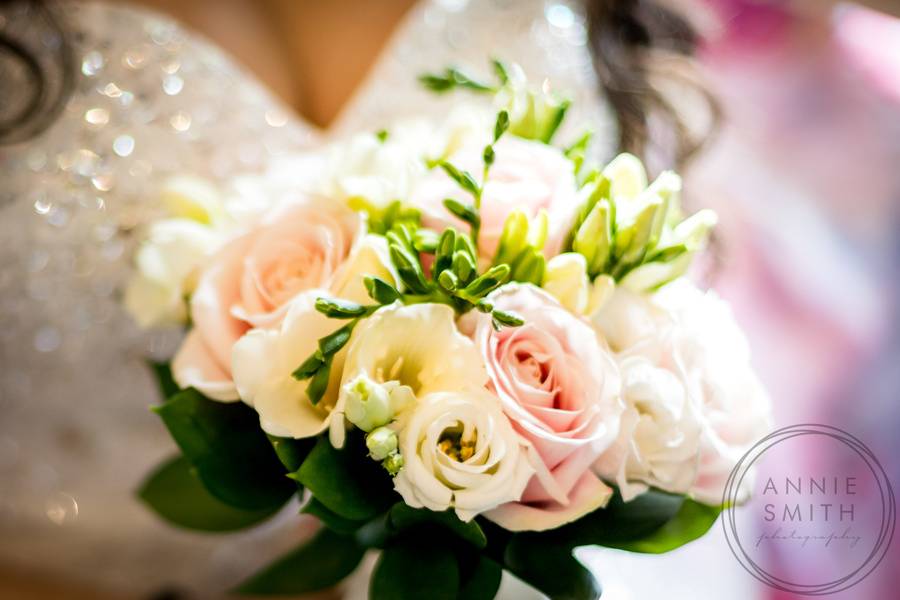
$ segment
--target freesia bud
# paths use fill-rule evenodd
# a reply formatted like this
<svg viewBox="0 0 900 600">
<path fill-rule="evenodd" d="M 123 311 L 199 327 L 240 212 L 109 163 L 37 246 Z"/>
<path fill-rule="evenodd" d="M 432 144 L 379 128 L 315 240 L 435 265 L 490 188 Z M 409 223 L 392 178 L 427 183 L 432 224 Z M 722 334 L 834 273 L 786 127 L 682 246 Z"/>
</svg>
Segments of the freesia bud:
<svg viewBox="0 0 900 600">
<path fill-rule="evenodd" d="M 396 476 L 404 466 L 404 457 L 398 452 L 394 452 L 387 456 L 382 463 L 384 467 L 392 477 Z"/>
<path fill-rule="evenodd" d="M 566 309 L 582 315 L 587 307 L 588 299 L 589 285 L 586 259 L 580 254 L 572 252 L 558 255 L 547 263 L 542 284 L 543 288 L 557 299 Z"/>
<path fill-rule="evenodd" d="M 380 461 L 386 459 L 391 453 L 396 451 L 398 447 L 398 438 L 395 432 L 388 427 L 381 426 L 371 431 L 366 437 L 366 444 L 371 457 L 375 460 Z"/>
<path fill-rule="evenodd" d="M 349 421 L 364 431 L 371 431 L 390 422 L 393 416 L 391 406 L 389 391 L 382 385 L 374 381 L 366 375 L 362 374 L 346 384 L 343 389 L 346 397 L 345 415 Z"/>
</svg>

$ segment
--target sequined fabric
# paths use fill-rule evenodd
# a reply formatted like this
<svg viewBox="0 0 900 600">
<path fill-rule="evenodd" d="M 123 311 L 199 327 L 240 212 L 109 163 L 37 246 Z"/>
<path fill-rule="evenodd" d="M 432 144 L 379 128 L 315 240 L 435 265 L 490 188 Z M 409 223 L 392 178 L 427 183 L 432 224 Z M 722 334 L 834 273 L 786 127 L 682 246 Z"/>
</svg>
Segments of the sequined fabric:
<svg viewBox="0 0 900 600">
<path fill-rule="evenodd" d="M 51 128 L 32 142 L 0 148 L 0 482 L 0 561 L 148 594 L 170 589 L 220 592 L 297 543 L 307 527 L 292 508 L 262 527 L 225 538 L 176 531 L 157 520 L 132 494 L 143 477 L 175 449 L 165 430 L 146 408 L 158 400 L 145 360 L 171 356 L 180 332 L 141 332 L 122 311 L 120 297 L 141 226 L 162 212 L 157 200 L 160 183 L 171 174 L 192 173 L 212 179 L 228 194 L 236 174 L 262 172 L 274 158 L 314 147 L 323 136 L 298 120 L 220 51 L 170 21 L 143 11 L 96 4 L 67 4 L 65 22 L 73 31 L 78 70 L 75 94 Z M 435 99 L 416 88 L 415 75 L 450 63 L 486 67 L 489 56 L 513 59 L 576 97 L 576 119 L 588 120 L 608 143 L 601 151 L 607 155 L 613 138 L 603 105 L 595 97 L 582 17 L 568 6 L 557 2 L 496 0 L 473 2 L 443 0 L 423 4 L 410 13 L 372 74 L 343 113 L 331 134 L 376 129 L 397 118 L 424 112 L 440 116 L 451 99 Z"/>
</svg>

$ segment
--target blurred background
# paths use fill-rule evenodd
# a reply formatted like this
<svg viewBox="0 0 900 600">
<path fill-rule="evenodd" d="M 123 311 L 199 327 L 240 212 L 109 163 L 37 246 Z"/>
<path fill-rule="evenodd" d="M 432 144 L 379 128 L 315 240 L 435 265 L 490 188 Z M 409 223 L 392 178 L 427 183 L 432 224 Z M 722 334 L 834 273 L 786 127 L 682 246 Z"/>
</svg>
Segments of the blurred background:
<svg viewBox="0 0 900 600">
<path fill-rule="evenodd" d="M 900 480 L 900 83 L 900 3 L 891 1 L 835 2 L 824 0 L 665 0 L 664 6 L 685 16 L 697 32 L 689 85 L 665 88 L 686 130 L 651 126 L 645 153 L 662 166 L 684 158 L 665 148 L 674 135 L 698 132 L 704 146 L 683 162 L 689 206 L 715 208 L 722 220 L 702 274 L 732 305 L 752 344 L 755 365 L 773 397 L 776 426 L 811 421 L 838 426 L 863 440 L 879 458 L 895 484 Z M 22 377 L 4 372 L 0 419 L 0 598 L 173 598 L 218 597 L 238 557 L 222 549 L 225 538 L 201 539 L 184 532 L 161 532 L 166 526 L 143 514 L 132 533 L 126 527 L 140 506 L 116 514 L 125 527 L 113 533 L 96 527 L 98 506 L 79 506 L 79 494 L 52 482 L 66 478 L 65 465 L 28 461 L 25 437 L 43 408 L 13 408 L 24 396 Z M 324 132 L 337 121 L 341 130 L 340 114 L 402 22 L 430 14 L 410 0 L 266 2 L 264 12 L 251 2 L 144 0 L 142 6 L 178 20 L 221 47 L 275 95 L 280 106 Z M 734 562 L 718 526 L 708 536 L 665 557 L 637 557 L 613 551 L 587 549 L 582 556 L 604 583 L 606 600 L 725 598 L 783 600 L 794 596 L 761 586 Z M 900 546 L 895 543 L 883 565 L 859 586 L 834 596 L 840 599 L 890 598 L 900 589 Z M 586 44 L 592 2 L 529 2 L 552 27 L 583 30 L 575 43 Z M 267 542 L 276 530 L 303 527 L 280 519 L 244 536 L 239 551 L 265 547 L 248 565 L 291 547 L 287 541 Z M 167 542 L 210 561 L 184 565 L 171 582 L 153 566 L 167 553 Z M 130 554 L 140 571 L 108 573 L 102 561 L 111 548 Z M 137 461 L 136 472 L 165 454 L 162 428 L 140 439 L 152 457 Z M 47 332 L 34 339 L 41 359 L 51 364 L 58 342 Z M 652 75 L 684 70 L 663 52 L 650 59 Z M 25 146 L 0 146 L 0 164 L 19 164 Z M 3 370 L 22 349 L 8 335 L 2 339 Z M 62 455 L 80 447 L 76 428 L 61 434 Z M 648 10 L 649 2 L 597 2 L 621 11 Z M 431 2 L 457 14 L 480 0 Z M 720 119 L 693 87 L 695 81 L 715 100 Z M 22 218 L 13 208 L 0 205 L 0 221 Z M 127 448 L 109 448 L 91 459 L 100 463 Z M 298 147 L 311 143 L 313 134 L 298 126 Z M 135 420 L 152 421 L 141 403 L 132 413 Z M 493 2 L 513 15 L 519 10 L 515 2 Z M 829 457 L 796 457 L 799 466 Z M 111 506 L 135 501 L 124 496 L 108 500 Z M 154 546 L 144 546 L 145 532 L 152 531 Z M 615 64 L 623 54 L 600 57 Z M 136 385 L 150 389 L 149 377 Z"/>
</svg>

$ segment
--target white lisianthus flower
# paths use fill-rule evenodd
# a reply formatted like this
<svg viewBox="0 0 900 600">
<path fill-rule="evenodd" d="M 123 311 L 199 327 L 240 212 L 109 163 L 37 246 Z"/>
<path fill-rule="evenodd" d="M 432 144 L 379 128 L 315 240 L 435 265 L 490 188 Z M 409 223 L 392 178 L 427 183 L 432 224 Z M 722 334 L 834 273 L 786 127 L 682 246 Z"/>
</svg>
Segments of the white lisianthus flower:
<svg viewBox="0 0 900 600">
<path fill-rule="evenodd" d="M 187 315 L 186 300 L 193 290 L 198 268 L 227 240 L 226 213 L 218 191 L 209 183 L 199 178 L 180 176 L 166 181 L 161 192 L 161 201 L 172 216 L 149 225 L 145 239 L 137 251 L 135 259 L 136 270 L 125 291 L 124 302 L 126 309 L 141 327 L 148 327 L 179 324 L 185 322 Z"/>
<path fill-rule="evenodd" d="M 292 372 L 309 356 L 316 351 L 319 338 L 329 334 L 335 329 L 335 321 L 315 310 L 315 299 L 329 295 L 327 290 L 314 289 L 303 292 L 292 301 L 286 315 L 278 329 L 253 329 L 241 337 L 232 348 L 232 374 L 239 397 L 258 412 L 262 429 L 273 436 L 300 438 L 315 436 L 328 428 L 338 401 L 338 393 L 345 353 L 345 349 L 334 355 L 328 387 L 317 405 L 311 403 L 306 393 L 309 381 L 299 381 L 292 377 Z"/>
<path fill-rule="evenodd" d="M 341 416 L 331 419 L 331 442 L 337 447 L 342 447 L 345 435 L 344 413 L 348 397 L 356 394 L 352 384 L 363 377 L 375 384 L 382 384 L 390 398 L 392 418 L 417 399 L 431 392 L 484 387 L 488 377 L 480 358 L 471 341 L 458 331 L 455 324 L 455 313 L 449 306 L 436 304 L 420 304 L 405 306 L 397 304 L 381 309 L 358 325 L 347 347 L 347 356 L 339 400 L 335 412 Z"/>
<path fill-rule="evenodd" d="M 465 391 L 437 392 L 421 397 L 402 425 L 399 435 L 403 467 L 394 479 L 395 488 L 409 506 L 439 511 L 453 508 L 460 520 L 469 521 L 479 514 L 520 498 L 534 471 L 527 458 L 523 443 L 503 412 L 498 399 L 484 389 L 473 389 Z"/>
<path fill-rule="evenodd" d="M 640 294 L 619 286 L 591 318 L 598 331 L 604 335 L 618 355 L 626 407 L 618 440 L 594 465 L 595 472 L 618 485 L 627 501 L 652 486 L 676 493 L 687 493 L 702 502 L 718 505 L 727 476 L 740 456 L 769 430 L 769 401 L 751 368 L 746 340 L 737 326 L 726 304 L 711 292 L 705 294 L 685 280 L 678 280 L 652 295 Z"/>
</svg>

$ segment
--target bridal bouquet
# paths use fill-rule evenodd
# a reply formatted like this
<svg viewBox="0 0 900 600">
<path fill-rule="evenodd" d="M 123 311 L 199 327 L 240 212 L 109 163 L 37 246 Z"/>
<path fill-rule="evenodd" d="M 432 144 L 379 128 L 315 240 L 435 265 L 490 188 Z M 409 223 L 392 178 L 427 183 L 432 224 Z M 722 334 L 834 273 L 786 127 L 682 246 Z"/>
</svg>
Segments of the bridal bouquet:
<svg viewBox="0 0 900 600">
<path fill-rule="evenodd" d="M 367 551 L 380 552 L 369 587 L 372 598 L 493 598 L 504 569 L 553 598 L 596 598 L 601 586 L 572 553 L 578 546 L 597 545 L 635 552 L 664 553 L 705 534 L 721 510 L 723 484 L 744 450 L 767 431 L 768 402 L 749 364 L 747 345 L 724 302 L 684 277 L 716 219 L 707 209 L 686 217 L 679 204 L 681 179 L 668 171 L 649 184 L 641 161 L 625 153 L 601 168 L 590 160 L 588 134 L 564 148 L 551 144 L 569 105 L 557 94 L 529 87 L 519 69 L 496 62 L 497 83 L 480 82 L 453 68 L 421 80 L 436 93 L 461 88 L 490 98 L 490 110 L 459 106 L 438 126 L 416 121 L 350 139 L 320 152 L 275 164 L 265 176 L 235 178 L 226 192 L 194 178 L 174 179 L 163 193 L 170 216 L 149 226 L 124 302 L 141 324 L 185 323 L 187 334 L 170 364 L 155 365 L 168 400 L 155 408 L 182 452 L 147 479 L 139 495 L 159 515 L 178 526 L 207 531 L 235 531 L 271 517 L 296 495 L 301 511 L 322 521 L 317 534 L 238 588 L 252 594 L 300 593 L 333 586 L 354 571 Z"/>
</svg>

